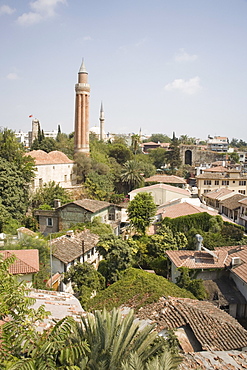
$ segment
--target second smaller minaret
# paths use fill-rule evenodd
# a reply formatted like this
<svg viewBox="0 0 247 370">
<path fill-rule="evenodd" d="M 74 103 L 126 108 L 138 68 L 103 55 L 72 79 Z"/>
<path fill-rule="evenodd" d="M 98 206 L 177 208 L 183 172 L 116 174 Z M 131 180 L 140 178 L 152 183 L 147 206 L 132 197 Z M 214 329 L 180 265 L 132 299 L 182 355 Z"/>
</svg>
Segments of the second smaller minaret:
<svg viewBox="0 0 247 370">
<path fill-rule="evenodd" d="M 103 103 L 101 101 L 100 116 L 99 118 L 100 122 L 100 135 L 99 139 L 102 140 L 104 140 L 104 122 L 105 120 L 103 107 Z"/>
</svg>

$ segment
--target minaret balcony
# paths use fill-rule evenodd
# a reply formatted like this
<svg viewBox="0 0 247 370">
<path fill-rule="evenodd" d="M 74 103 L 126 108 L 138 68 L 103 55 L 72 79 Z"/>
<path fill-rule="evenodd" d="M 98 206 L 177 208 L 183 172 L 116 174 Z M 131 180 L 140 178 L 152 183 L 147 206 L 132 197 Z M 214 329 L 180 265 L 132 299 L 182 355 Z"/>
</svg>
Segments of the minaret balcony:
<svg viewBox="0 0 247 370">
<path fill-rule="evenodd" d="M 89 93 L 90 89 L 90 85 L 86 83 L 77 83 L 75 86 L 75 91 L 77 92 L 84 91 L 88 91 Z"/>
</svg>

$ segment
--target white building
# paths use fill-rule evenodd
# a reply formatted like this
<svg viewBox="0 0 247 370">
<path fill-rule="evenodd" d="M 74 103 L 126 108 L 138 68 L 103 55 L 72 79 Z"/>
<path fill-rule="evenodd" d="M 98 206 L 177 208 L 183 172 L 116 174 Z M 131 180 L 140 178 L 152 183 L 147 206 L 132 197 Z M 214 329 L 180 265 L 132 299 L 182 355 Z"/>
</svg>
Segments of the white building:
<svg viewBox="0 0 247 370">
<path fill-rule="evenodd" d="M 41 150 L 35 150 L 25 154 L 31 156 L 35 162 L 35 176 L 32 188 L 34 190 L 51 181 L 53 181 L 57 184 L 64 188 L 69 188 L 76 184 L 76 176 L 74 172 L 74 162 L 70 159 L 62 152 L 58 151 L 54 151 L 47 153 Z"/>
</svg>

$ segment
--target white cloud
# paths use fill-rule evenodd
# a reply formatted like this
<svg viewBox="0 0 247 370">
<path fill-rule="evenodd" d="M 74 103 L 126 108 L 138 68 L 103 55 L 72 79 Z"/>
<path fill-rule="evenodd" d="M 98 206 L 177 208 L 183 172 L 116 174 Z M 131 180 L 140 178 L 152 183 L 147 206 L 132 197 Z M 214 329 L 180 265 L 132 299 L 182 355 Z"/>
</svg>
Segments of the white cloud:
<svg viewBox="0 0 247 370">
<path fill-rule="evenodd" d="M 19 18 L 18 16 L 17 22 L 22 25 L 30 25 L 38 23 L 48 18 L 54 17 L 56 14 L 56 7 L 60 4 L 66 4 L 66 0 L 37 0 L 30 3 L 30 7 L 32 11 L 27 13 L 23 13 Z"/>
<path fill-rule="evenodd" d="M 196 93 L 202 88 L 200 84 L 200 79 L 197 75 L 196 77 L 190 79 L 186 81 L 187 80 L 181 79 L 176 79 L 171 83 L 170 83 L 165 86 L 165 90 L 169 91 L 176 90 L 180 91 L 186 94 L 192 95 Z"/>
<path fill-rule="evenodd" d="M 139 47 L 145 45 L 147 41 L 147 38 L 142 38 L 144 39 L 140 39 L 135 45 L 137 47 Z"/>
<path fill-rule="evenodd" d="M 199 57 L 195 54 L 191 54 L 191 55 L 187 53 L 184 49 L 180 49 L 179 53 L 175 56 L 175 61 L 178 62 L 190 62 L 194 61 Z"/>
<path fill-rule="evenodd" d="M 0 15 L 4 14 L 9 15 L 10 15 L 15 12 L 15 9 L 10 7 L 7 5 L 4 5 L 0 6 Z"/>
<path fill-rule="evenodd" d="M 89 41 L 93 39 L 89 36 L 84 36 L 83 39 L 85 41 Z"/>
<path fill-rule="evenodd" d="M 19 75 L 18 77 L 17 73 L 10 73 L 5 77 L 10 80 L 15 80 L 19 79 Z"/>
</svg>

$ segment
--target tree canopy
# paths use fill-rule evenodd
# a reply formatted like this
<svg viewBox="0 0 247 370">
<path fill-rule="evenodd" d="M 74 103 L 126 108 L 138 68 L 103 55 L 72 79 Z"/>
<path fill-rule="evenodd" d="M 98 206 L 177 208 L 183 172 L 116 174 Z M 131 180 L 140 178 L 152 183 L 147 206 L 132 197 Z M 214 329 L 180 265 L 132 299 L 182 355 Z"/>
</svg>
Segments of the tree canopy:
<svg viewBox="0 0 247 370">
<path fill-rule="evenodd" d="M 146 192 L 139 192 L 141 193 L 137 193 L 133 200 L 129 202 L 127 209 L 128 218 L 130 221 L 131 226 L 133 226 L 137 231 L 138 232 L 142 234 L 145 234 L 147 228 L 151 223 L 155 215 L 156 211 L 156 206 L 154 202 L 153 198 L 151 194 Z"/>
</svg>

